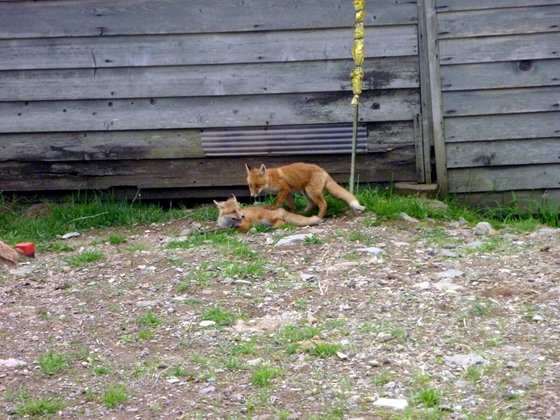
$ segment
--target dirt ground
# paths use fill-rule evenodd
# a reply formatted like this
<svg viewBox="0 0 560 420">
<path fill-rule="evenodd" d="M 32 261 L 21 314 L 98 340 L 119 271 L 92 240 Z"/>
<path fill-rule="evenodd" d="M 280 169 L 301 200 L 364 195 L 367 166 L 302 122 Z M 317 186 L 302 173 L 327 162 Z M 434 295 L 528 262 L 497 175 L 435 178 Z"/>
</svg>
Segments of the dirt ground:
<svg viewBox="0 0 560 420">
<path fill-rule="evenodd" d="M 132 228 L 82 232 L 80 236 L 55 241 L 53 248 L 15 266 L 0 268 L 0 417 L 9 419 L 22 417 L 93 419 L 421 419 L 546 419 L 560 416 L 560 230 L 543 227 L 532 232 L 492 231 L 457 221 L 377 221 L 372 213 L 357 216 L 341 215 L 314 227 L 251 233 L 201 234 L 216 227 L 213 221 L 195 224 L 187 217 L 177 222 Z M 77 263 L 72 257 L 90 250 L 102 253 L 100 261 Z M 277 240 L 297 234 L 309 234 L 309 238 L 284 245 Z M 45 414 L 38 402 L 60 403 L 53 414 Z M 50 358 L 60 361 L 58 371 L 48 372 L 44 366 Z M 124 395 L 111 405 L 111 390 Z M 405 410 L 381 405 L 402 404 L 407 401 Z M 110 239 L 114 236 L 127 239 L 122 244 Z"/>
</svg>

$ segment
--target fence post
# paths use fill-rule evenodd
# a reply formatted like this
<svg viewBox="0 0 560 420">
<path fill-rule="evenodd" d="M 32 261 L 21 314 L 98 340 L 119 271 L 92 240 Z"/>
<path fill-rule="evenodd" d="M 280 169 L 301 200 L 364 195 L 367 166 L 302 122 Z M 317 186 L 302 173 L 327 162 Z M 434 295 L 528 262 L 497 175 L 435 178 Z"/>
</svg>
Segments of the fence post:
<svg viewBox="0 0 560 420">
<path fill-rule="evenodd" d="M 426 176 L 426 182 L 430 183 L 433 179 L 431 168 L 431 150 L 433 145 L 436 170 L 436 176 L 440 194 L 445 195 L 448 190 L 447 167 L 444 130 L 443 123 L 442 98 L 437 23 L 436 0 L 418 0 L 418 30 L 420 65 L 420 81 L 422 105 L 422 127 Z"/>
</svg>

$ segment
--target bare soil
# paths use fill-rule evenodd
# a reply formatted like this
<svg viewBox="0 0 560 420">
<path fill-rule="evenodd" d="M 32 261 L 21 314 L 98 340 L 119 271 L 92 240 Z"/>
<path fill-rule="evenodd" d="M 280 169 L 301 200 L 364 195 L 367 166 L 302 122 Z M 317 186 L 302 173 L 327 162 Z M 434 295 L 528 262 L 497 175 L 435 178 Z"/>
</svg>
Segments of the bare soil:
<svg viewBox="0 0 560 420">
<path fill-rule="evenodd" d="M 560 231 L 544 227 L 532 232 L 515 233 L 506 229 L 477 236 L 473 227 L 454 221 L 375 221 L 373 214 L 334 217 L 315 227 L 241 234 L 228 232 L 234 241 L 243 241 L 256 255 L 245 257 L 207 240 L 187 248 L 169 247 L 170 243 L 216 228 L 213 220 L 198 226 L 187 217 L 179 221 L 130 229 L 92 230 L 74 238 L 56 242 L 74 247 L 72 252 L 38 252 L 36 257 L 0 271 L 0 418 L 25 418 L 25 408 L 34 400 L 60 398 L 64 404 L 55 414 L 39 414 L 37 418 L 176 419 L 339 419 L 442 418 L 459 419 L 548 419 L 560 412 Z M 68 256 L 92 249 L 104 252 L 102 261 L 77 266 L 67 263 Z M 204 315 L 214 307 L 245 320 L 205 326 Z M 263 263 L 264 273 L 227 276 L 226 263 L 243 268 L 249 260 Z M 49 352 L 66 360 L 63 370 L 48 375 L 38 362 Z M 283 332 L 288 324 L 303 332 L 316 327 L 315 336 L 290 343 Z M 106 393 L 120 382 L 125 385 L 126 399 L 109 409 Z M 278 238 L 301 233 L 313 233 L 313 238 L 277 247 Z M 409 401 L 406 411 L 376 405 L 380 398 Z M 259 367 L 275 372 L 269 383 L 258 383 L 254 375 Z M 322 343 L 338 346 L 333 354 L 317 354 Z M 124 235 L 126 243 L 111 246 L 110 235 Z M 430 404 L 426 390 L 437 393 L 436 404 Z M 358 250 L 370 247 L 381 248 L 377 254 Z M 151 324 L 145 318 L 150 311 L 158 319 Z M 17 367 L 5 366 L 14 358 Z"/>
</svg>

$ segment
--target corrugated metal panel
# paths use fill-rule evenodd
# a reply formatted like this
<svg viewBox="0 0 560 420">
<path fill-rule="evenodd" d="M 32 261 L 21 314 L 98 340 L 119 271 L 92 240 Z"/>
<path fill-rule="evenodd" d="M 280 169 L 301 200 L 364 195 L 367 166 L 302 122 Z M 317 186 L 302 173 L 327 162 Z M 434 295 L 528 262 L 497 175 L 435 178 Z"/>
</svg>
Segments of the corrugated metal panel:
<svg viewBox="0 0 560 420">
<path fill-rule="evenodd" d="M 233 130 L 229 129 L 213 129 L 203 130 L 201 134 L 202 145 L 204 153 L 209 156 L 273 155 L 350 153 L 352 141 L 352 124 L 339 124 L 335 125 L 313 126 L 269 127 L 258 129 Z M 361 124 L 358 128 L 357 145 L 357 152 L 367 152 L 367 127 Z"/>
</svg>

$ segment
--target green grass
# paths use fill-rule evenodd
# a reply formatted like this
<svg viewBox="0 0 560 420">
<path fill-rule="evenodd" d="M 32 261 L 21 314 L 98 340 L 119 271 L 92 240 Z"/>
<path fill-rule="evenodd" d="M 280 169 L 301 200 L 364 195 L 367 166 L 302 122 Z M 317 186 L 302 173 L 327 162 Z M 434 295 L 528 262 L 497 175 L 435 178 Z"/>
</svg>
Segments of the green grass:
<svg viewBox="0 0 560 420">
<path fill-rule="evenodd" d="M 55 355 L 52 349 L 48 352 L 38 357 L 38 363 L 41 370 L 45 375 L 51 376 L 63 371 L 68 367 L 68 357 L 60 355 Z"/>
<path fill-rule="evenodd" d="M 146 312 L 146 314 L 140 317 L 139 322 L 140 325 L 147 326 L 156 326 L 160 325 L 161 321 L 159 317 L 154 314 L 151 308 L 149 308 Z"/>
<path fill-rule="evenodd" d="M 225 326 L 234 324 L 238 319 L 246 319 L 248 318 L 241 313 L 234 314 L 234 312 L 224 309 L 222 306 L 219 305 L 207 310 L 202 313 L 202 320 L 214 321 L 218 326 Z"/>
<path fill-rule="evenodd" d="M 7 391 L 6 394 L 7 398 L 14 403 L 13 414 L 26 417 L 33 416 L 37 416 L 53 414 L 59 411 L 65 407 L 65 403 L 59 395 L 48 397 L 36 398 L 27 389 L 19 389 L 16 391 Z"/>
<path fill-rule="evenodd" d="M 216 220 L 217 212 L 214 206 L 207 205 L 190 210 L 175 206 L 164 210 L 159 204 L 117 199 L 113 194 L 89 192 L 77 193 L 60 201 L 47 201 L 43 204 L 50 210 L 43 215 L 28 217 L 24 212 L 34 204 L 32 200 L 14 197 L 0 192 L 0 237 L 10 245 L 20 242 L 35 242 L 37 250 L 42 251 L 46 249 L 72 251 L 68 245 L 49 243 L 59 235 L 74 231 L 82 232 L 94 228 L 103 228 L 116 226 L 129 228 L 135 225 L 147 225 L 166 222 L 186 217 L 198 221 Z M 445 199 L 445 207 L 430 205 L 430 200 L 416 197 L 395 194 L 391 186 L 384 189 L 359 186 L 355 193 L 362 204 L 366 206 L 368 214 L 375 214 L 377 219 L 372 219 L 371 224 L 377 224 L 384 219 L 399 219 L 402 211 L 419 220 L 432 219 L 456 220 L 463 216 L 470 225 L 480 221 L 489 221 L 498 229 L 507 224 L 513 232 L 532 231 L 541 224 L 560 228 L 560 204 L 548 199 L 540 200 L 535 199 L 521 200 L 512 192 L 510 200 L 504 203 L 475 208 L 469 208 L 451 196 Z M 186 248 L 203 245 L 208 240 L 217 248 L 222 247 L 222 253 L 232 252 L 239 256 L 258 258 L 245 244 L 235 244 L 237 236 L 226 230 L 211 233 L 193 234 L 187 241 L 170 243 L 169 248 Z M 347 210 L 347 205 L 327 195 L 328 210 L 326 217 L 331 217 Z M 124 236 L 114 235 L 108 238 L 109 243 L 117 246 L 127 241 Z M 304 197 L 296 196 L 296 206 L 300 210 L 306 207 Z M 264 202 L 272 202 L 274 198 L 270 197 Z"/>
<path fill-rule="evenodd" d="M 283 375 L 283 370 L 278 368 L 274 368 L 267 366 L 257 366 L 252 371 L 250 380 L 252 384 L 258 386 L 262 388 L 266 388 L 270 387 L 272 380 L 277 377 Z"/>
<path fill-rule="evenodd" d="M 413 393 L 411 397 L 411 404 L 415 406 L 421 404 L 422 404 L 426 407 L 435 407 L 441 404 L 443 397 L 442 392 L 436 389 L 432 388 L 425 388 L 416 393 Z"/>
<path fill-rule="evenodd" d="M 128 397 L 125 384 L 121 383 L 117 383 L 109 387 L 105 392 L 103 396 L 103 402 L 105 406 L 110 409 L 114 409 L 118 408 L 121 404 L 125 402 Z"/>
<path fill-rule="evenodd" d="M 75 194 L 63 202 L 48 201 L 44 204 L 51 210 L 47 215 L 29 218 L 25 214 L 25 210 L 33 204 L 31 200 L 10 197 L 6 194 L 0 193 L 0 235 L 7 244 L 14 244 L 20 242 L 35 242 L 39 251 L 44 244 L 67 232 L 77 231 L 81 232 L 94 228 L 103 228 L 115 226 L 131 227 L 136 224 L 144 224 L 159 223 L 177 219 L 184 216 L 185 210 L 181 208 L 173 208 L 166 210 L 156 204 L 149 204 L 118 199 L 112 195 L 107 193 L 82 192 Z"/>
<path fill-rule="evenodd" d="M 313 346 L 308 349 L 309 353 L 316 356 L 320 358 L 324 358 L 336 355 L 342 346 L 328 343 L 319 343 L 312 341 Z"/>
<path fill-rule="evenodd" d="M 98 250 L 85 250 L 77 254 L 69 256 L 64 259 L 69 265 L 76 267 L 84 266 L 85 265 L 92 264 L 101 260 L 105 257 L 104 253 Z"/>
</svg>

